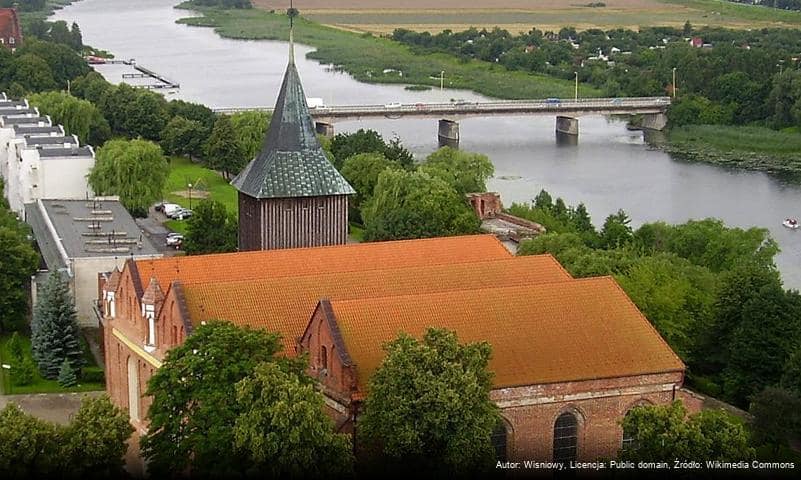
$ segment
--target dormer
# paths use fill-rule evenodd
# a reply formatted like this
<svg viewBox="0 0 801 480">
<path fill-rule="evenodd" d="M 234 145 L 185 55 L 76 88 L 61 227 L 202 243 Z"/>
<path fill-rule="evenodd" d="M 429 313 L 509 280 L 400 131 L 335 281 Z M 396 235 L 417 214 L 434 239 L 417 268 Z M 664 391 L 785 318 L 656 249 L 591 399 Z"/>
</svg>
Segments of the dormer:
<svg viewBox="0 0 801 480">
<path fill-rule="evenodd" d="M 119 286 L 121 278 L 121 271 L 115 266 L 114 270 L 112 271 L 103 287 L 102 296 L 102 300 L 104 307 L 104 315 L 108 318 L 114 319 L 116 316 L 116 291 Z"/>
<path fill-rule="evenodd" d="M 157 313 L 160 309 L 164 301 L 165 297 L 155 277 L 152 277 L 149 284 L 142 297 L 141 304 L 141 308 L 142 316 L 145 320 L 147 325 L 147 335 L 144 347 L 145 350 L 151 353 L 156 350 L 156 337 L 155 318 Z"/>
</svg>

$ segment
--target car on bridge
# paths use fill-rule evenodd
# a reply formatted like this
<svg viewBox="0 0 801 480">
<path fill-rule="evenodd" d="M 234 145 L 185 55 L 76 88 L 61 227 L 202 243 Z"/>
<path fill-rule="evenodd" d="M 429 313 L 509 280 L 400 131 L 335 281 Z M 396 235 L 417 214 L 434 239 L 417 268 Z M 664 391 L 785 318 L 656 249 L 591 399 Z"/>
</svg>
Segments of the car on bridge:
<svg viewBox="0 0 801 480">
<path fill-rule="evenodd" d="M 545 101 L 546 104 L 555 104 L 557 105 L 561 103 L 561 100 L 558 98 L 547 98 Z"/>
<path fill-rule="evenodd" d="M 403 105 L 399 102 L 392 102 L 391 103 L 387 103 L 384 107 L 388 109 L 395 109 L 403 107 L 401 106 Z"/>
</svg>

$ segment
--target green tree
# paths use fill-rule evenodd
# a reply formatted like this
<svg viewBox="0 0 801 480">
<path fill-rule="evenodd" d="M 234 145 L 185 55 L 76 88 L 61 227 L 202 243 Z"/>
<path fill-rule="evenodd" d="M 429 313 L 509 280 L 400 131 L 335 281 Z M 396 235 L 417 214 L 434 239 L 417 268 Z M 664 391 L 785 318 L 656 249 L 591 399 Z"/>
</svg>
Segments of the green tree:
<svg viewBox="0 0 801 480">
<path fill-rule="evenodd" d="M 226 179 L 231 179 L 232 176 L 237 174 L 246 164 L 248 160 L 245 155 L 240 144 L 237 140 L 236 133 L 229 117 L 225 115 L 221 115 L 216 121 L 209 137 L 204 147 L 207 163 L 210 168 L 220 171 Z"/>
<path fill-rule="evenodd" d="M 63 387 L 67 388 L 75 386 L 77 383 L 78 379 L 75 371 L 70 364 L 70 362 L 65 358 L 61 365 L 57 378 L 59 384 Z"/>
<path fill-rule="evenodd" d="M 76 22 L 73 22 L 71 26 L 70 35 L 70 41 L 69 45 L 75 50 L 80 52 L 83 48 L 83 42 L 82 33 L 79 26 Z"/>
<path fill-rule="evenodd" d="M 15 58 L 14 65 L 14 71 L 12 79 L 22 85 L 26 91 L 33 92 L 39 92 L 56 88 L 56 82 L 50 68 L 45 60 L 36 55 L 28 53 Z"/>
<path fill-rule="evenodd" d="M 801 395 L 801 347 L 796 347 L 795 349 L 788 358 L 784 366 L 780 384 L 781 387 L 795 392 L 796 394 Z"/>
<path fill-rule="evenodd" d="M 373 196 L 361 210 L 365 225 L 365 238 L 372 241 L 377 240 L 420 238 L 464 234 L 477 232 L 480 223 L 473 210 L 469 208 L 464 198 L 454 188 L 441 178 L 433 177 L 424 172 L 415 172 L 386 170 L 379 175 Z"/>
<path fill-rule="evenodd" d="M 170 350 L 162 366 L 155 372 L 148 385 L 147 394 L 154 398 L 148 413 L 150 424 L 149 431 L 142 441 L 142 451 L 152 475 L 158 477 L 182 473 L 190 464 L 194 475 L 212 477 L 242 474 L 253 466 L 250 453 L 235 447 L 234 427 L 237 419 L 245 410 L 242 404 L 231 400 L 236 384 L 252 373 L 257 365 L 264 363 L 275 363 L 288 372 L 304 375 L 305 361 L 278 356 L 282 348 L 277 336 L 261 330 L 244 329 L 225 322 L 214 321 L 196 328 L 183 344 Z"/>
<path fill-rule="evenodd" d="M 171 118 L 178 116 L 183 117 L 188 120 L 199 122 L 207 131 L 211 130 L 217 117 L 215 113 L 208 107 L 204 105 L 180 100 L 173 100 L 167 103 L 168 114 Z"/>
<path fill-rule="evenodd" d="M 355 155 L 346 159 L 342 165 L 341 169 L 341 173 L 356 191 L 356 195 L 351 200 L 353 208 L 358 208 L 368 199 L 372 196 L 378 181 L 379 175 L 385 170 L 392 168 L 400 168 L 398 164 L 389 160 L 380 153 L 373 152 Z"/>
<path fill-rule="evenodd" d="M 122 468 L 127 447 L 126 442 L 133 430 L 128 421 L 126 413 L 112 404 L 106 396 L 83 399 L 80 408 L 67 426 L 57 425 L 24 413 L 13 402 L 0 412 L 0 466 L 5 478 L 100 478 L 125 476 Z"/>
<path fill-rule="evenodd" d="M 99 146 L 111 137 L 111 131 L 108 123 L 97 107 L 88 101 L 77 98 L 65 92 L 51 91 L 28 96 L 29 104 L 38 107 L 42 114 L 49 115 L 54 123 L 62 124 L 67 134 L 75 134 L 81 143 Z"/>
<path fill-rule="evenodd" d="M 695 348 L 696 332 L 708 329 L 712 321 L 713 305 L 715 300 L 716 276 L 706 268 L 693 265 L 688 261 L 671 254 L 660 254 L 641 258 L 629 268 L 626 274 L 617 276 L 618 282 L 638 307 L 653 324 L 674 350 L 686 361 L 690 361 Z"/>
<path fill-rule="evenodd" d="M 781 288 L 781 283 L 778 272 L 773 268 L 763 266 L 752 263 L 746 263 L 737 266 L 731 270 L 721 274 L 714 304 L 714 316 L 712 324 L 708 330 L 699 332 L 699 360 L 704 359 L 696 365 L 705 373 L 720 372 L 729 362 L 734 332 L 738 329 L 744 318 L 743 311 L 745 304 L 756 301 L 757 291 L 769 285 L 770 289 Z"/>
<path fill-rule="evenodd" d="M 493 463 L 494 453 L 490 438 L 493 430 L 500 420 L 498 408 L 490 399 L 489 394 L 492 387 L 492 375 L 488 368 L 492 348 L 486 342 L 460 345 L 455 333 L 446 330 L 430 328 L 420 341 L 404 333 L 385 346 L 386 356 L 369 381 L 369 391 L 363 414 L 360 418 L 358 434 L 379 447 L 388 471 L 419 466 L 422 472 L 448 474 L 486 471 Z"/>
<path fill-rule="evenodd" d="M 135 88 L 123 83 L 119 85 L 104 88 L 101 97 L 97 103 L 114 132 L 132 138 L 141 137 L 145 139 L 157 141 L 169 118 L 167 104 L 163 97 L 153 92 Z M 103 88 L 94 84 L 98 81 L 92 80 L 92 87 L 99 90 Z"/>
<path fill-rule="evenodd" d="M 50 28 L 49 37 L 52 42 L 61 44 L 66 45 L 72 46 L 73 41 L 71 33 L 69 28 L 66 22 L 62 20 L 58 20 L 60 21 L 53 22 Z"/>
<path fill-rule="evenodd" d="M 26 292 L 28 283 L 31 277 L 37 270 L 39 262 L 39 255 L 34 249 L 28 236 L 30 230 L 10 212 L 3 196 L 3 185 L 0 179 L 0 258 L 4 259 L 0 263 L 0 334 L 22 329 L 26 323 L 25 319 L 28 312 L 28 300 Z"/>
<path fill-rule="evenodd" d="M 127 413 L 113 404 L 106 395 L 98 397 L 88 397 L 83 400 L 80 408 L 64 431 L 62 441 L 67 463 L 70 467 L 69 475 L 78 478 L 107 478 L 123 476 L 124 458 L 128 448 L 127 441 L 133 432 Z"/>
<path fill-rule="evenodd" d="M 32 339 L 32 352 L 43 377 L 51 379 L 59 378 L 63 363 L 67 362 L 74 372 L 83 365 L 82 349 L 80 341 L 80 333 L 77 323 L 75 307 L 69 290 L 69 286 L 58 271 L 54 271 L 50 275 L 46 284 L 40 293 L 34 312 L 33 320 L 31 325 Z"/>
<path fill-rule="evenodd" d="M 728 359 L 723 372 L 724 384 L 724 392 L 729 399 L 739 406 L 746 406 L 748 399 L 768 385 L 778 383 L 784 366 L 801 339 L 801 296 L 796 292 L 786 292 L 776 283 L 762 285 L 753 293 L 740 292 L 744 299 L 741 303 L 740 320 L 732 333 Z"/>
<path fill-rule="evenodd" d="M 19 358 L 15 358 L 11 364 L 12 369 L 10 370 L 11 381 L 14 386 L 21 386 L 30 385 L 34 380 L 36 372 L 36 366 L 28 355 Z"/>
<path fill-rule="evenodd" d="M 623 421 L 623 431 L 633 439 L 632 444 L 620 451 L 620 457 L 625 460 L 640 461 L 662 461 L 672 463 L 675 459 L 703 461 L 709 460 L 732 461 L 751 460 L 755 454 L 753 448 L 749 447 L 748 433 L 741 421 L 732 417 L 722 410 L 706 410 L 687 418 L 687 411 L 679 400 L 669 405 L 653 406 L 638 406 L 630 410 Z"/>
<path fill-rule="evenodd" d="M 229 252 L 237 251 L 237 236 L 238 232 L 237 221 L 233 214 L 227 212 L 225 205 L 217 201 L 203 200 L 198 204 L 188 222 L 186 237 L 183 244 L 185 251 L 189 254 L 203 254 Z"/>
<path fill-rule="evenodd" d="M 89 73 L 91 69 L 80 55 L 66 45 L 51 42 L 41 41 L 34 39 L 26 39 L 25 44 L 16 52 L 23 56 L 32 54 L 44 60 L 48 67 L 55 82 L 55 87 L 61 89 L 66 89 L 68 81 Z"/>
<path fill-rule="evenodd" d="M 325 404 L 322 396 L 315 388 L 314 381 L 307 375 L 290 371 L 273 362 L 258 365 L 252 373 L 236 385 L 236 401 L 242 405 L 243 411 L 235 420 L 234 435 L 237 448 L 244 450 L 252 463 L 251 474 L 258 471 L 260 476 L 275 478 L 338 477 L 352 473 L 352 448 L 349 435 L 334 433 L 334 423 L 324 413 Z"/>
<path fill-rule="evenodd" d="M 88 101 L 102 109 L 102 100 L 107 91 L 114 88 L 103 76 L 94 70 L 86 75 L 77 77 L 71 84 L 71 94 Z"/>
<path fill-rule="evenodd" d="M 633 233 L 629 224 L 631 220 L 626 213 L 622 209 L 617 212 L 608 216 L 605 221 L 602 229 L 600 233 L 600 242 L 602 248 L 617 248 L 626 245 L 632 237 Z"/>
<path fill-rule="evenodd" d="M 0 449 L 3 453 L 0 457 L 0 472 L 3 472 L 5 478 L 17 479 L 56 476 L 64 472 L 64 463 L 59 444 L 59 427 L 51 423 L 44 421 L 25 413 L 13 403 L 9 403 L 0 413 Z"/>
<path fill-rule="evenodd" d="M 161 140 L 160 145 L 165 154 L 170 155 L 185 155 L 189 157 L 202 155 L 202 148 L 208 134 L 208 131 L 199 121 L 189 120 L 181 116 L 175 116 L 166 124 L 160 135 Z"/>
<path fill-rule="evenodd" d="M 240 112 L 230 115 L 230 122 L 244 159 L 245 163 L 253 159 L 260 151 L 265 138 L 266 131 L 272 115 L 265 112 L 250 111 L 248 112 Z"/>
<path fill-rule="evenodd" d="M 428 156 L 424 164 L 420 165 L 419 170 L 444 179 L 453 186 L 458 193 L 462 194 L 486 191 L 486 181 L 494 174 L 494 167 L 486 155 L 454 149 L 446 146 L 439 149 Z"/>
<path fill-rule="evenodd" d="M 399 139 L 395 138 L 390 143 L 386 143 L 379 133 L 373 130 L 368 130 L 361 129 L 352 133 L 343 133 L 335 135 L 331 141 L 331 150 L 335 158 L 333 163 L 337 168 L 341 167 L 343 162 L 348 158 L 355 155 L 365 153 L 381 153 L 388 159 L 396 162 L 406 168 L 411 168 L 413 161 L 413 156 L 400 143 Z"/>
<path fill-rule="evenodd" d="M 147 140 L 111 140 L 97 151 L 95 165 L 89 176 L 89 182 L 93 190 L 99 195 L 119 195 L 123 205 L 134 215 L 144 217 L 150 205 L 162 197 L 163 190 L 169 171 L 169 166 L 159 146 Z"/>
<path fill-rule="evenodd" d="M 787 445 L 789 441 L 801 434 L 801 397 L 798 393 L 775 387 L 767 387 L 754 396 L 750 405 L 750 412 L 754 417 L 753 425 L 754 440 L 759 443 L 771 444 L 776 452 L 780 446 Z"/>
</svg>

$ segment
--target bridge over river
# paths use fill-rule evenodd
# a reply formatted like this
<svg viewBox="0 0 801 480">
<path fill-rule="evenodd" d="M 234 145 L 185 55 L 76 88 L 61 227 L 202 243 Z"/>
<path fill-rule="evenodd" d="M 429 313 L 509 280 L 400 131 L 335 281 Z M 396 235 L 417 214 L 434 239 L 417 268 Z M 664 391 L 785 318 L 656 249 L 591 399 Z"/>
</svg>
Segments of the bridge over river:
<svg viewBox="0 0 801 480">
<path fill-rule="evenodd" d="M 556 136 L 576 141 L 578 134 L 578 117 L 589 115 L 642 115 L 642 128 L 660 130 L 665 127 L 667 119 L 665 113 L 671 102 L 669 97 L 623 97 L 616 98 L 559 99 L 554 98 L 546 99 L 475 102 L 425 103 L 405 104 L 316 106 L 309 109 L 315 121 L 318 133 L 329 135 L 334 133 L 333 123 L 338 120 L 359 120 L 369 118 L 440 118 L 438 133 L 440 145 L 459 146 L 459 119 L 474 117 L 532 115 L 556 115 Z M 271 107 L 235 107 L 214 109 L 215 113 L 233 113 L 245 111 L 260 111 L 273 112 Z"/>
</svg>

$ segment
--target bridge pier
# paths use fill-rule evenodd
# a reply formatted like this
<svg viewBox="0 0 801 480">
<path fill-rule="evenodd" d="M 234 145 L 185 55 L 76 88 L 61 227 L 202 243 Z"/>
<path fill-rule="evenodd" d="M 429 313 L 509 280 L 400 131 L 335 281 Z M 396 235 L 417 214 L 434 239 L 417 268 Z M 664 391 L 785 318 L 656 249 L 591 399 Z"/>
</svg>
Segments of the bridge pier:
<svg viewBox="0 0 801 480">
<path fill-rule="evenodd" d="M 662 112 L 663 113 L 647 114 L 642 115 L 642 128 L 644 129 L 661 131 L 666 127 L 668 119 L 666 114 Z"/>
<path fill-rule="evenodd" d="M 335 134 L 335 129 L 333 124 L 328 122 L 317 121 L 315 124 L 315 130 L 317 134 L 322 135 L 326 137 L 333 137 Z"/>
<path fill-rule="evenodd" d="M 561 136 L 563 137 L 568 136 L 573 137 L 577 139 L 579 132 L 579 121 L 577 118 L 564 116 L 556 116 L 556 126 L 555 130 L 557 135 L 557 138 Z"/>
<path fill-rule="evenodd" d="M 446 119 L 440 119 L 438 125 L 438 144 L 440 148 L 446 146 L 456 149 L 459 149 L 459 143 L 460 135 L 458 122 Z"/>
</svg>

